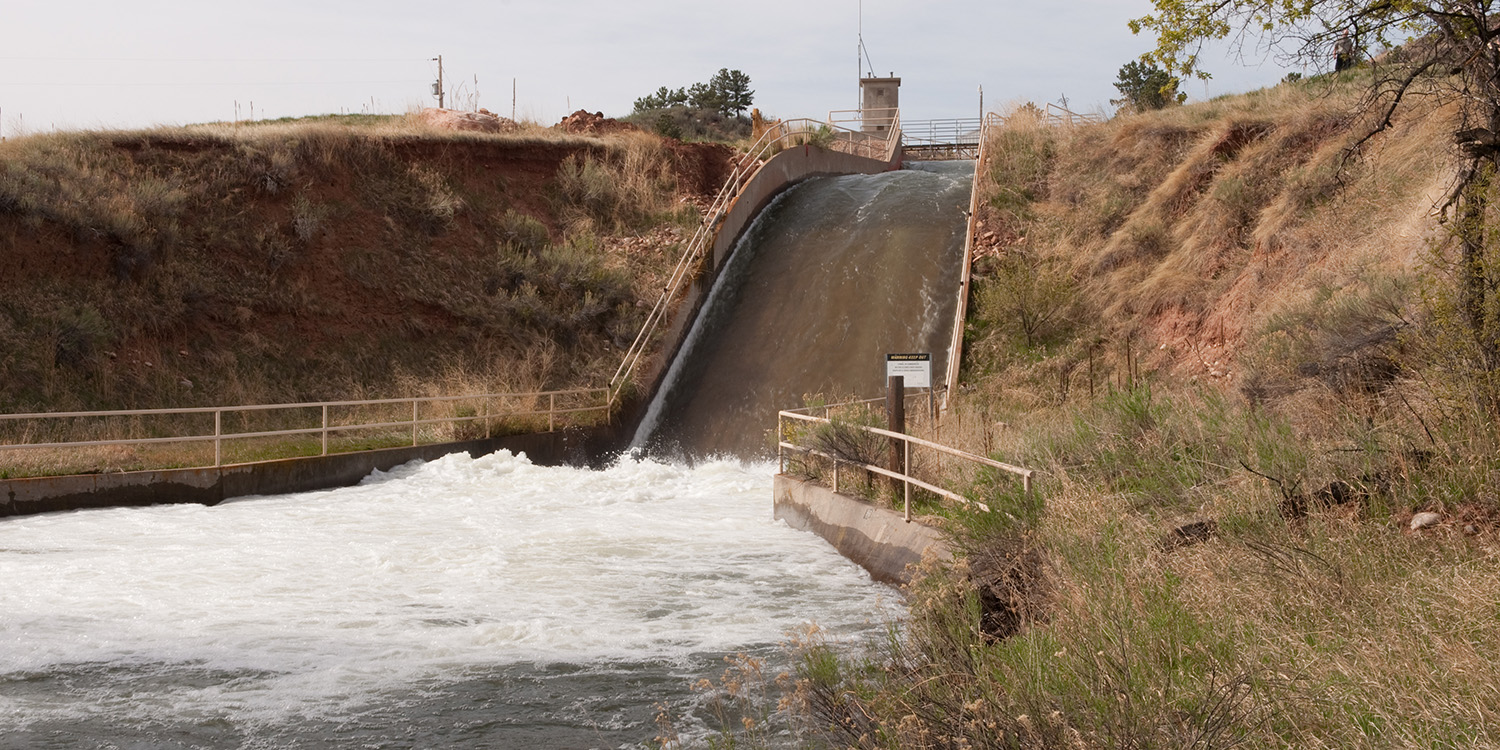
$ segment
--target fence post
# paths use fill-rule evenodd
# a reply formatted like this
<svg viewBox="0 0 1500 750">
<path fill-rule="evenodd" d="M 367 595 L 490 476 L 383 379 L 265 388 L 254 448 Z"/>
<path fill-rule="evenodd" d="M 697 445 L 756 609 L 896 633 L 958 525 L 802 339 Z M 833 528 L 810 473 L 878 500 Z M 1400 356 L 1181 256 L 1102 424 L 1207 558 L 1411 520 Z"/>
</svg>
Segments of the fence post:
<svg viewBox="0 0 1500 750">
<path fill-rule="evenodd" d="M 489 416 L 489 396 L 485 396 L 483 400 L 483 410 L 485 430 L 485 435 L 486 439 L 491 439 L 491 426 Z"/>
<path fill-rule="evenodd" d="M 215 409 L 215 437 L 214 441 L 215 461 L 214 466 L 217 467 L 221 465 L 222 455 L 221 447 L 222 425 L 222 410 Z"/>
<path fill-rule="evenodd" d="M 911 443 L 905 440 L 905 458 L 902 472 L 905 477 L 903 480 L 905 492 L 904 507 L 904 519 L 906 523 L 911 523 L 910 503 L 911 499 L 910 462 Z"/>
<path fill-rule="evenodd" d="M 548 413 L 549 419 L 549 432 L 555 432 L 555 393 L 549 393 L 549 409 Z"/>
<path fill-rule="evenodd" d="M 322 431 L 321 435 L 322 447 L 322 455 L 328 455 L 328 437 L 329 417 L 328 406 L 325 402 L 322 407 Z"/>
<path fill-rule="evenodd" d="M 414 397 L 412 400 L 412 426 L 411 430 L 412 434 L 412 446 L 417 446 L 417 436 L 418 404 L 418 400 Z"/>
<path fill-rule="evenodd" d="M 783 444 L 786 440 L 786 435 L 784 427 L 785 423 L 783 415 L 778 414 L 777 438 L 778 464 L 778 474 L 785 474 L 786 469 L 785 460 L 785 452 Z"/>
</svg>

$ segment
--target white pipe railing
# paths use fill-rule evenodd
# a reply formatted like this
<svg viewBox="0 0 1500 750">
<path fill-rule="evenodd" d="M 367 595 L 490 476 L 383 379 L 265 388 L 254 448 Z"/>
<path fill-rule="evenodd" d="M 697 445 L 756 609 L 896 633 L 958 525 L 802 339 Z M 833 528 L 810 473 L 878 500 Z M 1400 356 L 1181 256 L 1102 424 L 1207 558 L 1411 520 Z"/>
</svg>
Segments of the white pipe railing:
<svg viewBox="0 0 1500 750">
<path fill-rule="evenodd" d="M 942 120 L 909 121 L 903 122 L 903 140 L 906 145 L 979 145 L 983 123 L 982 118 L 957 118 Z"/>
<path fill-rule="evenodd" d="M 1082 114 L 1073 112 L 1063 107 L 1048 102 L 1044 114 L 1046 124 L 1057 126 L 1069 126 L 1091 124 L 1099 124 L 1105 122 L 1107 118 L 1101 114 Z"/>
<path fill-rule="evenodd" d="M 839 469 L 844 464 L 902 482 L 904 489 L 903 517 L 907 522 L 911 521 L 911 495 L 913 486 L 925 490 L 941 497 L 968 505 L 974 505 L 989 513 L 991 509 L 987 504 L 911 476 L 913 447 L 920 447 L 976 464 L 993 468 L 1019 476 L 1023 484 L 1023 491 L 1029 496 L 1034 490 L 1034 471 L 973 454 L 920 438 L 866 425 L 851 425 L 868 434 L 902 441 L 902 471 L 894 471 L 888 468 L 847 459 L 793 441 L 787 428 L 788 421 L 817 425 L 832 425 L 832 420 L 781 410 L 778 414 L 778 455 L 779 471 L 785 473 L 787 451 L 818 456 L 831 460 L 833 467 L 832 491 L 839 492 Z"/>
<path fill-rule="evenodd" d="M 0 452 L 28 449 L 46 449 L 212 442 L 214 447 L 214 467 L 223 465 L 223 446 L 226 441 L 265 438 L 320 435 L 321 455 L 329 455 L 329 435 L 358 430 L 410 428 L 412 446 L 420 444 L 419 428 L 428 425 L 485 422 L 485 436 L 489 438 L 493 420 L 547 415 L 549 432 L 556 429 L 560 417 L 571 421 L 571 415 L 597 412 L 608 419 L 611 406 L 608 388 L 593 388 L 526 393 L 512 393 L 317 402 L 216 407 L 191 407 L 139 410 L 52 412 L 17 414 L 0 414 L 0 425 L 20 422 L 89 419 L 97 420 L 182 415 L 213 415 L 214 432 L 145 437 L 12 443 L 0 443 Z M 321 424 L 315 427 L 229 432 L 224 431 L 224 415 L 237 413 L 306 410 L 319 409 Z M 411 419 L 335 424 L 330 418 L 330 410 L 377 406 L 396 406 L 411 405 Z M 454 402 L 483 402 L 483 413 L 466 416 L 422 416 L 421 406 Z M 492 412 L 490 406 L 495 401 L 532 402 L 546 398 L 547 408 L 518 408 Z M 567 401 L 576 397 L 583 405 L 558 407 L 559 396 Z M 205 468 L 211 464 L 205 464 L 186 468 Z"/>
</svg>

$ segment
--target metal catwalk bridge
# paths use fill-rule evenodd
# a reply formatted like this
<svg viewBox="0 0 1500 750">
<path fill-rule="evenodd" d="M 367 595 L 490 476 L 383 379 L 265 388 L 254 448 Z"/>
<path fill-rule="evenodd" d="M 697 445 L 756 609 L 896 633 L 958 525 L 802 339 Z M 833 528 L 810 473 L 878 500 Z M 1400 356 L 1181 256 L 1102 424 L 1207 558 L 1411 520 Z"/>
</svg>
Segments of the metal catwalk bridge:
<svg viewBox="0 0 1500 750">
<path fill-rule="evenodd" d="M 977 158 L 984 123 L 980 117 L 929 120 L 902 120 L 901 127 L 903 154 L 906 159 L 916 161 L 953 160 L 971 160 Z M 1041 112 L 1041 123 L 1049 126 L 1085 124 L 1103 121 L 1103 116 L 1079 114 L 1049 103 Z"/>
</svg>

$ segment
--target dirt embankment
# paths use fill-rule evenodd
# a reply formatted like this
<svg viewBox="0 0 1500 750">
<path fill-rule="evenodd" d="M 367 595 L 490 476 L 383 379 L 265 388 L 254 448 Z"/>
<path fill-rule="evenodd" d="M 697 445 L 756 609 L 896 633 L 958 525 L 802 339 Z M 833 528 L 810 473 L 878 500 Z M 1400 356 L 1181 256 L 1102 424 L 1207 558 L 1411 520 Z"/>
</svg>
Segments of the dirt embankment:
<svg viewBox="0 0 1500 750">
<path fill-rule="evenodd" d="M 0 411 L 143 407 L 315 399 L 458 389 L 593 386 L 607 379 L 676 256 L 681 229 L 695 222 L 691 205 L 717 188 L 727 170 L 727 148 L 665 141 L 644 134 L 604 137 L 373 134 L 312 126 L 284 131 L 64 134 L 11 141 L 0 152 Z M 584 187 L 624 190 L 627 163 L 650 175 L 605 208 L 590 202 Z"/>
</svg>

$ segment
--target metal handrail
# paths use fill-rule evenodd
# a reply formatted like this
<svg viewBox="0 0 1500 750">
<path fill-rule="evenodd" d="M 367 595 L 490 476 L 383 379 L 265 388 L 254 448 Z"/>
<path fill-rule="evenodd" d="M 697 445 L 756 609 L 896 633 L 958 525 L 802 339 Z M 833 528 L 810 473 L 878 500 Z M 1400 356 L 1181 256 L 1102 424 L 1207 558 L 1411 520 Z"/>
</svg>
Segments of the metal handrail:
<svg viewBox="0 0 1500 750">
<path fill-rule="evenodd" d="M 981 122 L 979 140 L 971 192 L 971 200 L 967 215 L 964 257 L 962 265 L 959 304 L 956 311 L 949 351 L 949 362 L 942 409 L 946 413 L 950 405 L 950 398 L 957 390 L 962 361 L 964 328 L 972 289 L 972 266 L 975 240 L 978 227 L 979 190 L 988 148 L 990 129 L 1005 124 L 1005 117 L 991 111 Z"/>
<path fill-rule="evenodd" d="M 974 243 L 978 225 L 979 192 L 985 159 L 988 154 L 991 130 L 1008 124 L 1009 118 L 996 112 L 988 112 L 980 124 L 977 157 L 966 230 L 965 251 L 960 290 L 960 299 L 950 346 L 950 363 L 944 395 L 943 411 L 948 409 L 950 396 L 957 392 L 962 359 L 964 323 L 972 287 L 972 267 Z M 1044 124 L 1072 126 L 1075 120 L 1080 123 L 1097 124 L 1105 121 L 1101 115 L 1081 115 L 1049 103 L 1044 113 Z"/>
<path fill-rule="evenodd" d="M 891 130 L 883 140 L 846 128 L 834 121 L 832 112 L 828 123 L 804 118 L 778 122 L 764 133 L 736 163 L 690 239 L 664 288 L 609 383 L 611 407 L 646 354 L 651 338 L 664 322 L 671 302 L 681 293 L 692 276 L 689 272 L 705 255 L 717 235 L 719 227 L 749 181 L 762 165 L 764 159 L 800 138 L 810 139 L 825 127 L 834 134 L 829 147 L 856 155 L 890 161 L 900 147 L 901 133 L 899 111 L 892 110 L 889 119 Z"/>
<path fill-rule="evenodd" d="M 1081 124 L 1099 124 L 1107 121 L 1104 116 L 1096 113 L 1086 114 L 1075 113 L 1063 107 L 1048 102 L 1044 114 L 1046 124 L 1071 126 Z"/>
<path fill-rule="evenodd" d="M 992 510 L 987 504 L 910 476 L 912 446 L 918 446 L 974 463 L 998 469 L 1022 477 L 1023 491 L 1029 495 L 1034 489 L 1034 471 L 977 455 L 917 437 L 866 425 L 852 425 L 867 433 L 900 441 L 903 445 L 903 471 L 896 471 L 883 467 L 847 460 L 817 449 L 792 443 L 787 439 L 786 420 L 815 424 L 832 424 L 831 420 L 797 413 L 792 411 L 779 411 L 778 416 L 778 453 L 779 471 L 786 472 L 786 451 L 817 455 L 832 460 L 834 468 L 833 491 L 838 492 L 839 466 L 846 464 L 900 481 L 904 487 L 904 500 L 903 517 L 909 523 L 911 519 L 910 508 L 912 486 L 930 491 L 942 497 L 968 505 L 976 505 L 988 513 Z"/>
<path fill-rule="evenodd" d="M 322 438 L 321 455 L 328 455 L 329 434 L 368 429 L 411 428 L 412 446 L 419 445 L 418 427 L 429 425 L 485 421 L 487 438 L 491 419 L 547 415 L 549 431 L 556 430 L 558 416 L 598 412 L 608 416 L 611 408 L 610 393 L 606 387 L 520 393 L 498 393 L 455 396 L 440 396 L 211 407 L 189 407 L 137 410 L 50 412 L 18 414 L 0 414 L 0 423 L 41 420 L 139 417 L 198 414 L 214 416 L 214 431 L 209 433 L 142 438 L 125 438 L 98 440 L 57 441 L 41 443 L 0 443 L 0 450 L 73 448 L 102 446 L 163 444 L 212 441 L 214 445 L 214 468 L 223 465 L 223 442 L 231 440 L 320 434 Z M 244 432 L 225 432 L 223 415 L 244 412 L 321 409 L 321 426 Z M 411 419 L 331 425 L 329 408 L 400 405 L 411 404 Z M 421 405 L 483 400 L 485 413 L 481 415 L 422 418 Z M 543 398 L 548 402 L 546 408 L 508 410 L 502 413 L 489 413 L 490 402 L 498 399 L 533 400 Z M 558 407 L 558 397 L 585 396 L 600 402 L 596 405 Z"/>
<path fill-rule="evenodd" d="M 983 127 L 984 119 L 975 117 L 917 121 L 908 121 L 903 124 L 903 141 L 910 144 L 941 144 L 978 145 Z"/>
<path fill-rule="evenodd" d="M 833 110 L 828 113 L 827 120 L 829 125 L 839 127 L 851 123 L 859 123 L 861 127 L 867 126 L 896 128 L 900 124 L 899 108 L 873 108 L 871 109 Z"/>
</svg>

